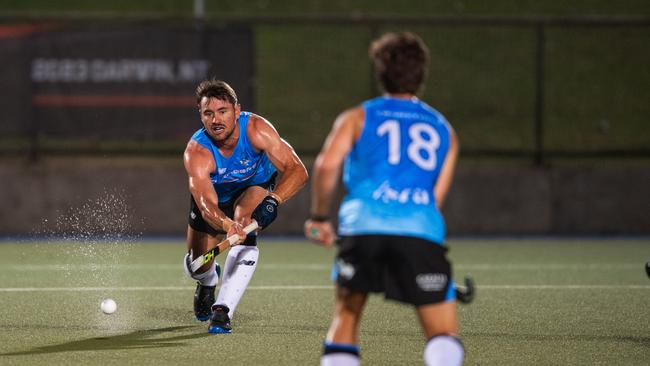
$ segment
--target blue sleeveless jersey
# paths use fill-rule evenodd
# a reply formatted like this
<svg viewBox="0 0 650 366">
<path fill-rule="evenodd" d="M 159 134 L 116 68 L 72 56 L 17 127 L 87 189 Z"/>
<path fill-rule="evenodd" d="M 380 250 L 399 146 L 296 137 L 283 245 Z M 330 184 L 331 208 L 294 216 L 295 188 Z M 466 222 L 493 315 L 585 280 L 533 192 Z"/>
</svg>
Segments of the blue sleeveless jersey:
<svg viewBox="0 0 650 366">
<path fill-rule="evenodd" d="M 345 236 L 376 234 L 410 236 L 421 238 L 440 244 L 444 242 L 446 231 L 444 220 L 436 205 L 434 188 L 450 146 L 450 127 L 444 116 L 425 103 L 415 98 L 408 100 L 385 97 L 380 97 L 364 102 L 365 120 L 362 133 L 345 160 L 342 179 L 348 191 L 339 209 L 339 234 Z"/>
<path fill-rule="evenodd" d="M 226 158 L 219 151 L 217 147 L 204 128 L 202 128 L 195 132 L 191 139 L 194 140 L 202 146 L 211 151 L 217 167 L 216 171 L 210 174 L 211 179 L 218 196 L 219 203 L 224 203 L 230 201 L 235 193 L 244 188 L 249 186 L 261 184 L 267 182 L 276 171 L 276 169 L 263 151 L 256 151 L 251 145 L 246 134 L 248 122 L 251 114 L 250 112 L 241 112 L 237 121 L 239 125 L 240 131 L 239 139 L 232 155 Z"/>
</svg>

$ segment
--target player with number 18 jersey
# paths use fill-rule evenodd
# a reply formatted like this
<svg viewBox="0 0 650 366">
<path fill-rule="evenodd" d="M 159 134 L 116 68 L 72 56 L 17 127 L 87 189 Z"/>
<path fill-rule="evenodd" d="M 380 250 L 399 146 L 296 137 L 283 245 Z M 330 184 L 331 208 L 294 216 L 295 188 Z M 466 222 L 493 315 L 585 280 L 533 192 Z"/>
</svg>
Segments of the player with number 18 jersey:
<svg viewBox="0 0 650 366">
<path fill-rule="evenodd" d="M 464 350 L 458 336 L 458 319 L 456 309 L 456 294 L 462 294 L 461 300 L 470 298 L 470 292 L 457 290 L 454 283 L 452 267 L 447 255 L 445 223 L 440 210 L 449 192 L 459 152 L 459 143 L 453 128 L 442 115 L 417 97 L 423 89 L 428 72 L 429 49 L 420 37 L 410 32 L 385 34 L 371 43 L 368 52 L 374 67 L 374 75 L 382 95 L 345 110 L 338 115 L 312 169 L 310 218 L 303 224 L 306 238 L 326 246 L 336 244 L 337 252 L 332 273 L 336 286 L 335 312 L 323 348 L 322 365 L 359 365 L 359 329 L 361 317 L 370 293 L 383 293 L 385 298 L 413 306 L 427 341 L 423 352 L 426 365 L 460 366 L 464 357 Z M 329 215 L 341 170 L 347 193 L 339 208 L 337 231 Z"/>
<path fill-rule="evenodd" d="M 361 134 L 344 162 L 343 180 L 348 192 L 339 210 L 339 234 L 343 236 L 368 235 L 377 234 L 415 237 L 442 244 L 445 238 L 445 223 L 436 203 L 436 198 L 433 190 L 450 146 L 450 127 L 443 115 L 417 98 L 404 99 L 381 96 L 363 103 L 365 118 Z"/>
</svg>

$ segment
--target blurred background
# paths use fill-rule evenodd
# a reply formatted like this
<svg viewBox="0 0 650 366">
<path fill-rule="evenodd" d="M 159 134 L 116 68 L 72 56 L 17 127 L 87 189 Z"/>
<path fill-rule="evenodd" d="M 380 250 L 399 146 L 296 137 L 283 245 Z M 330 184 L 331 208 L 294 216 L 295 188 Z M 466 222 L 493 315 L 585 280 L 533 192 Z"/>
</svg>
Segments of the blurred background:
<svg viewBox="0 0 650 366">
<path fill-rule="evenodd" d="M 133 233 L 144 235 L 184 235 L 190 199 L 181 154 L 191 134 L 200 127 L 194 95 L 195 86 L 204 78 L 216 77 L 230 82 L 237 91 L 243 108 L 268 118 L 310 168 L 337 113 L 377 94 L 367 53 L 369 41 L 387 31 L 414 31 L 424 38 L 432 54 L 430 74 L 422 99 L 443 113 L 457 130 L 461 144 L 461 158 L 452 190 L 444 210 L 451 235 L 649 235 L 650 227 L 650 2 L 641 0 L 564 2 L 560 1 L 391 1 L 383 0 L 343 1 L 306 0 L 229 2 L 193 0 L 87 1 L 1 0 L 0 9 L 0 236 L 21 236 L 45 233 L 64 234 L 67 229 L 59 217 L 94 204 L 98 210 L 119 198 L 115 209 L 126 212 Z M 277 235 L 298 235 L 309 210 L 308 186 L 280 210 L 280 218 L 267 232 Z"/>
</svg>

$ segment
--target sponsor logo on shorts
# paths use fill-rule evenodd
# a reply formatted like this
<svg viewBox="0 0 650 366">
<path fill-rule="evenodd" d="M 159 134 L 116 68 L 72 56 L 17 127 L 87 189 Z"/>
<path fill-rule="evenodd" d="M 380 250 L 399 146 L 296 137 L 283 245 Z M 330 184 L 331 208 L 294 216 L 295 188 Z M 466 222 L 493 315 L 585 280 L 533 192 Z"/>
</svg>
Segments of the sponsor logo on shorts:
<svg viewBox="0 0 650 366">
<path fill-rule="evenodd" d="M 190 218 L 193 220 L 197 219 L 196 218 L 196 214 L 192 211 L 190 211 Z"/>
<path fill-rule="evenodd" d="M 424 274 L 420 274 L 416 276 L 416 282 L 419 288 L 423 291 L 429 292 L 436 291 L 440 291 L 444 289 L 448 281 L 446 274 L 442 273 L 426 273 Z"/>
<path fill-rule="evenodd" d="M 348 280 L 354 277 L 356 271 L 353 265 L 346 262 L 340 259 L 336 262 L 338 269 L 338 276 L 344 279 Z"/>
</svg>

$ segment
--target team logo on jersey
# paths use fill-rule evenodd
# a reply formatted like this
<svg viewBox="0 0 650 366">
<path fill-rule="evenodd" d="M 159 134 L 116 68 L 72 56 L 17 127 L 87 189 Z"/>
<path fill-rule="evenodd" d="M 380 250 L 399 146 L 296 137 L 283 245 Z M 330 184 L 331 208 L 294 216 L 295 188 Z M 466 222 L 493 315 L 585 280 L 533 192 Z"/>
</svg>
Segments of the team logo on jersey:
<svg viewBox="0 0 650 366">
<path fill-rule="evenodd" d="M 240 159 L 240 164 L 244 165 L 245 166 L 249 164 L 250 162 L 250 160 L 246 159 L 242 159 L 241 161 Z"/>
<path fill-rule="evenodd" d="M 338 276 L 344 279 L 348 280 L 354 277 L 356 271 L 355 270 L 354 266 L 351 264 L 347 263 L 341 259 L 340 259 L 336 261 L 336 262 L 338 270 Z"/>
<path fill-rule="evenodd" d="M 429 292 L 436 291 L 440 291 L 444 289 L 448 282 L 447 275 L 443 273 L 426 273 L 424 274 L 420 274 L 416 276 L 416 282 L 419 288 L 423 291 Z"/>
</svg>

